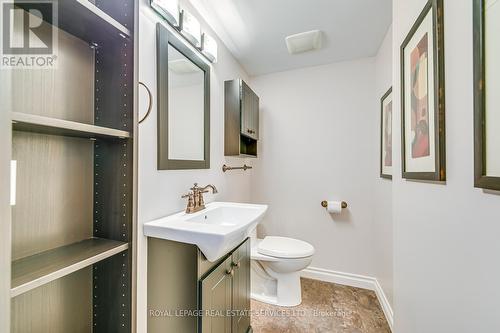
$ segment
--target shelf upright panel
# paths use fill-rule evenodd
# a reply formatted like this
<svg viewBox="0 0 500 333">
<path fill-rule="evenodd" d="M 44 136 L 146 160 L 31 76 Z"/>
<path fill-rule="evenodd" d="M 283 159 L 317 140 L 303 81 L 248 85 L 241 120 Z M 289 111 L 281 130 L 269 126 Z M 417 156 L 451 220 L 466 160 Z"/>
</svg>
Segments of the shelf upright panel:
<svg viewBox="0 0 500 333">
<path fill-rule="evenodd" d="M 130 137 L 119 142 L 98 139 L 94 144 L 94 236 L 131 243 L 133 239 L 133 185 L 134 167 L 133 163 L 134 143 L 134 41 L 132 37 L 127 39 L 116 39 L 112 42 L 98 47 L 95 52 L 96 63 L 95 72 L 96 83 L 94 95 L 95 113 L 94 125 L 120 129 L 130 133 Z M 94 285 L 93 328 L 95 333 L 114 332 L 132 332 L 132 245 L 127 251 L 98 263 L 93 266 L 93 281 Z M 131 0 L 111 3 L 104 1 L 96 1 L 96 5 L 104 10 L 116 12 L 115 17 L 133 31 L 134 4 Z"/>
</svg>

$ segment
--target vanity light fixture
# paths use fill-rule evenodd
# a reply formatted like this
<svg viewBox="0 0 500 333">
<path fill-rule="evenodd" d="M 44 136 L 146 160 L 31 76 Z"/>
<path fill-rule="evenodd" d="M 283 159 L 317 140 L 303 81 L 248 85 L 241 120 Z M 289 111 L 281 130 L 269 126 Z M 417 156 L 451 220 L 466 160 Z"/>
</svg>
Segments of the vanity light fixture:
<svg viewBox="0 0 500 333">
<path fill-rule="evenodd" d="M 202 32 L 201 25 L 198 19 L 193 14 L 186 10 L 181 8 L 179 4 L 179 0 L 150 0 L 150 5 L 176 32 L 180 32 L 181 37 L 196 49 L 202 57 L 212 63 L 216 62 L 218 57 L 217 52 L 218 48 L 216 40 L 212 37 Z"/>
<path fill-rule="evenodd" d="M 217 58 L 218 46 L 216 40 L 212 37 L 206 33 L 203 33 L 202 38 L 202 51 L 205 56 L 211 61 L 214 63 L 217 62 Z"/>
<path fill-rule="evenodd" d="M 201 27 L 200 23 L 194 15 L 183 9 L 181 12 L 181 33 L 197 48 L 201 47 Z"/>
<path fill-rule="evenodd" d="M 154 9 L 172 25 L 175 27 L 178 27 L 180 23 L 180 19 L 179 0 L 151 0 L 151 7 Z"/>
<path fill-rule="evenodd" d="M 296 54 L 319 49 L 322 47 L 322 33 L 319 29 L 306 32 L 300 33 L 288 36 L 285 39 L 289 54 Z"/>
</svg>

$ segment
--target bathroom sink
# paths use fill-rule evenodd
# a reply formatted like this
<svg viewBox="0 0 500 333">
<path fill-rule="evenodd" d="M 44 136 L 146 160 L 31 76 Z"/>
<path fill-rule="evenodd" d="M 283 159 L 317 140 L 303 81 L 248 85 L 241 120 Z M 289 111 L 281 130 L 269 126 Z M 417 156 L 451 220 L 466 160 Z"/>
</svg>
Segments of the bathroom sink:
<svg viewBox="0 0 500 333">
<path fill-rule="evenodd" d="M 201 251 L 209 261 L 215 261 L 230 251 L 245 239 L 261 220 L 268 207 L 267 205 L 262 205 L 222 202 L 214 202 L 206 205 L 204 210 L 191 214 L 182 212 L 155 220 L 144 224 L 144 233 L 146 236 L 197 245 Z"/>
</svg>

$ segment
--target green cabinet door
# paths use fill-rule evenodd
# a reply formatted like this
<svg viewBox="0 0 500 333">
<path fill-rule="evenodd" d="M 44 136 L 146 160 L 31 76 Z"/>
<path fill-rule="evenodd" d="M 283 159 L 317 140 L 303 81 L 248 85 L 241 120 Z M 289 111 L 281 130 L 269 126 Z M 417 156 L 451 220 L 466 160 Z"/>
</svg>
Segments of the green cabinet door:
<svg viewBox="0 0 500 333">
<path fill-rule="evenodd" d="M 252 134 L 252 138 L 256 140 L 260 139 L 259 138 L 259 98 L 257 94 L 255 92 L 251 91 L 252 99 L 252 106 L 251 119 L 250 123 L 251 123 Z"/>
<path fill-rule="evenodd" d="M 241 108 L 241 134 L 250 138 L 252 134 L 251 124 L 252 116 L 251 118 L 252 110 L 252 98 L 251 93 L 249 88 L 245 82 L 241 80 L 240 83 Z"/>
<path fill-rule="evenodd" d="M 200 333 L 247 333 L 250 327 L 250 238 L 232 252 L 233 253 L 204 278 L 200 282 L 200 287 L 201 309 L 204 315 L 201 318 L 201 329 Z"/>
<path fill-rule="evenodd" d="M 241 80 L 240 92 L 241 98 L 241 134 L 248 137 L 256 140 L 258 139 L 259 117 L 259 98 L 245 82 Z"/>
<path fill-rule="evenodd" d="M 200 285 L 201 309 L 204 313 L 201 319 L 201 333 L 231 333 L 231 316 L 226 314 L 232 309 L 232 276 L 233 272 L 232 265 L 232 257 L 228 257 L 225 261 L 218 266 L 208 275 L 200 281 Z"/>
<path fill-rule="evenodd" d="M 250 241 L 249 239 L 239 247 L 232 255 L 232 264 L 234 271 L 232 293 L 232 300 L 233 302 L 232 307 L 233 311 L 232 322 L 232 333 L 246 333 L 250 325 L 250 312 L 249 314 L 250 306 Z"/>
</svg>

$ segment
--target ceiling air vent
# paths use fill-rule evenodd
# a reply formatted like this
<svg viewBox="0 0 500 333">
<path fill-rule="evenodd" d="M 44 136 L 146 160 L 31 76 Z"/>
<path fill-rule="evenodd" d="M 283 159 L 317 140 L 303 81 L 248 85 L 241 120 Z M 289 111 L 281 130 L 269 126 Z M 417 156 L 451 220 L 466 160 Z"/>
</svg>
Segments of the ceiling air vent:
<svg viewBox="0 0 500 333">
<path fill-rule="evenodd" d="M 322 32 L 319 30 L 313 30 L 311 31 L 305 32 L 288 36 L 285 39 L 289 54 L 296 54 L 319 49 L 322 47 Z"/>
</svg>

